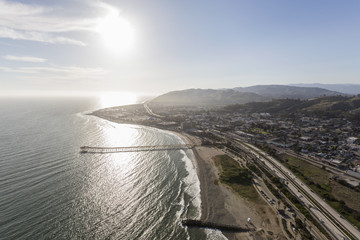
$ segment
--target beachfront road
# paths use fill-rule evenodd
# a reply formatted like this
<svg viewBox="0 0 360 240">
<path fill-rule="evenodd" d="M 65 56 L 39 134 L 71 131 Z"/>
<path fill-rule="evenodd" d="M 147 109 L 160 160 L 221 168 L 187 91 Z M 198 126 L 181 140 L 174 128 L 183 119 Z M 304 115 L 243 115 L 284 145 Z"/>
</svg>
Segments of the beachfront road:
<svg viewBox="0 0 360 240">
<path fill-rule="evenodd" d="M 237 138 L 217 132 L 211 132 L 214 134 L 227 140 L 231 139 L 233 143 L 250 154 L 255 157 L 272 170 L 275 175 L 287 182 L 288 189 L 301 201 L 306 205 L 308 209 L 315 217 L 332 235 L 334 239 L 360 239 L 360 231 L 345 219 L 341 217 L 339 213 L 336 211 L 308 187 L 288 169 L 275 159 L 266 153 L 252 145 L 244 142 Z"/>
<path fill-rule="evenodd" d="M 147 103 L 144 103 L 143 105 L 148 114 L 154 117 L 162 118 L 163 116 L 156 114 L 150 109 Z"/>
<path fill-rule="evenodd" d="M 301 201 L 306 205 L 308 209 L 327 230 L 332 233 L 333 237 L 336 239 L 349 239 L 350 236 L 354 239 L 359 239 L 360 233 L 354 226 L 345 219 L 341 217 L 338 212 L 337 212 L 315 193 L 306 185 L 289 170 L 280 163 L 278 161 L 261 150 L 249 144 L 245 143 L 239 143 L 260 160 L 280 178 L 284 179 L 284 181 L 288 183 L 287 186 L 292 193 Z"/>
</svg>

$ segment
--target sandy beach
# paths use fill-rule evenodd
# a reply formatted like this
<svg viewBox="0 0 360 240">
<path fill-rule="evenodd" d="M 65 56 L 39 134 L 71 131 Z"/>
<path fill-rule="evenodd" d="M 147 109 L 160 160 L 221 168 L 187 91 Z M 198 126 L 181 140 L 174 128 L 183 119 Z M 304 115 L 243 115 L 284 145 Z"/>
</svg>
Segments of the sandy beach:
<svg viewBox="0 0 360 240">
<path fill-rule="evenodd" d="M 201 146 L 201 139 L 183 132 L 179 132 L 166 130 L 179 136 L 185 143 L 197 145 L 193 149 L 194 156 L 193 163 L 197 171 L 197 174 L 200 181 L 201 195 L 201 220 L 222 224 L 235 225 L 241 227 L 248 227 L 254 230 L 247 233 L 236 233 L 224 232 L 223 234 L 230 240 L 263 239 L 286 239 L 281 229 L 279 221 L 274 210 L 261 198 L 256 202 L 250 202 L 246 199 L 242 197 L 228 186 L 223 184 L 218 181 L 220 172 L 214 161 L 215 156 L 224 154 L 223 150 L 208 146 Z M 102 115 L 97 116 L 114 122 L 123 123 Z M 247 223 L 247 218 L 251 218 L 251 224 Z"/>
<path fill-rule="evenodd" d="M 214 147 L 196 146 L 193 150 L 195 158 L 194 164 L 196 167 L 201 189 L 202 213 L 201 220 L 224 224 L 234 225 L 242 227 L 248 227 L 255 230 L 248 233 L 234 233 L 224 232 L 224 234 L 229 240 L 256 239 L 286 239 L 283 234 L 277 217 L 275 212 L 265 201 L 260 198 L 258 202 L 255 203 L 243 198 L 228 186 L 217 182 L 220 172 L 213 159 L 215 156 L 224 154 L 224 152 Z M 186 134 L 180 134 L 186 143 L 200 145 L 201 141 L 199 138 Z M 247 218 L 251 218 L 251 224 L 247 223 Z"/>
</svg>

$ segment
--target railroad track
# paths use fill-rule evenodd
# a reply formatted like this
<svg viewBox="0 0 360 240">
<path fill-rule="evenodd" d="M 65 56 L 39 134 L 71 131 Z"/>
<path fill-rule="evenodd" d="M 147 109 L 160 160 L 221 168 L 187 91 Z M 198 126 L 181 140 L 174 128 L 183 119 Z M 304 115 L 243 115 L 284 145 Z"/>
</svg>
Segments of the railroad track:
<svg viewBox="0 0 360 240">
<path fill-rule="evenodd" d="M 246 146 L 256 152 L 260 155 L 278 171 L 284 176 L 285 176 L 287 181 L 291 182 L 292 184 L 298 191 L 300 193 L 307 198 L 307 200 L 319 209 L 322 213 L 332 224 L 334 226 L 345 236 L 349 238 L 354 240 L 359 239 L 360 236 L 355 236 L 354 234 L 347 230 L 347 229 L 342 223 L 335 219 L 331 213 L 325 208 L 315 199 L 295 181 L 293 179 L 290 175 L 275 163 L 268 157 L 263 154 L 257 149 L 250 145 L 246 144 Z M 331 230 L 327 228 L 330 232 L 332 232 Z M 335 236 L 333 236 L 337 239 L 339 238 Z M 332 235 L 334 235 L 333 232 Z"/>
</svg>

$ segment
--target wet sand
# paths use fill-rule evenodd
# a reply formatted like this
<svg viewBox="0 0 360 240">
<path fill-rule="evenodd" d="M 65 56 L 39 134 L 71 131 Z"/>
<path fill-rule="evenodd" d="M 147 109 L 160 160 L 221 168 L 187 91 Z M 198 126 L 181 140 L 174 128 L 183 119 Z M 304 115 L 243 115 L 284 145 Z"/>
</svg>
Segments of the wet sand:
<svg viewBox="0 0 360 240">
<path fill-rule="evenodd" d="M 234 233 L 224 232 L 224 234 L 229 240 L 252 239 L 285 239 L 280 226 L 277 222 L 276 213 L 268 206 L 266 202 L 259 198 L 259 201 L 255 203 L 241 197 L 228 186 L 218 182 L 220 171 L 213 160 L 215 156 L 224 154 L 224 152 L 214 147 L 198 146 L 193 149 L 195 160 L 194 164 L 197 170 L 198 177 L 200 181 L 202 208 L 201 220 L 224 224 L 253 228 L 253 231 L 246 233 Z M 181 134 L 183 139 L 189 144 L 200 144 L 201 140 L 193 136 L 186 134 Z M 247 218 L 251 218 L 251 224 L 247 223 Z M 270 237 L 268 231 L 274 232 Z"/>
<path fill-rule="evenodd" d="M 256 230 L 246 233 L 232 233 L 226 232 L 222 233 L 230 240 L 261 239 L 283 239 L 281 231 L 275 213 L 265 202 L 256 203 L 250 203 L 245 199 L 241 197 L 228 186 L 222 184 L 217 181 L 219 176 L 219 171 L 213 159 L 215 156 L 225 154 L 222 151 L 214 147 L 201 146 L 201 139 L 184 133 L 170 131 L 183 139 L 188 144 L 193 144 L 197 145 L 193 150 L 194 156 L 193 163 L 197 171 L 198 177 L 200 181 L 201 195 L 201 208 L 202 212 L 201 216 L 201 220 L 223 224 L 234 225 L 242 227 L 248 227 Z M 119 122 L 104 116 L 97 116 L 111 121 Z M 274 232 L 273 237 L 267 234 L 268 231 Z M 251 218 L 252 225 L 247 222 L 247 218 Z"/>
</svg>

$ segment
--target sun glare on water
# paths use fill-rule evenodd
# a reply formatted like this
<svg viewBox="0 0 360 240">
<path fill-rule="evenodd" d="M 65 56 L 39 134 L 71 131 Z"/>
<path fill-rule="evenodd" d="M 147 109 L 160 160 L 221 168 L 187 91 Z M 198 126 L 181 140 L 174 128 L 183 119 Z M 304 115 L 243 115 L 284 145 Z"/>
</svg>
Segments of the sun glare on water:
<svg viewBox="0 0 360 240">
<path fill-rule="evenodd" d="M 127 53 L 132 50 L 134 45 L 135 39 L 135 32 L 133 27 L 125 18 L 121 17 L 116 9 L 111 9 L 107 15 L 99 20 L 95 30 L 99 33 L 103 40 L 105 47 L 111 51 L 115 53 Z"/>
<path fill-rule="evenodd" d="M 132 93 L 124 92 L 108 92 L 106 93 L 102 93 L 100 96 L 100 104 L 102 108 L 104 108 L 116 106 L 127 105 L 131 104 L 135 104 L 137 100 L 137 95 L 136 95 Z"/>
</svg>

